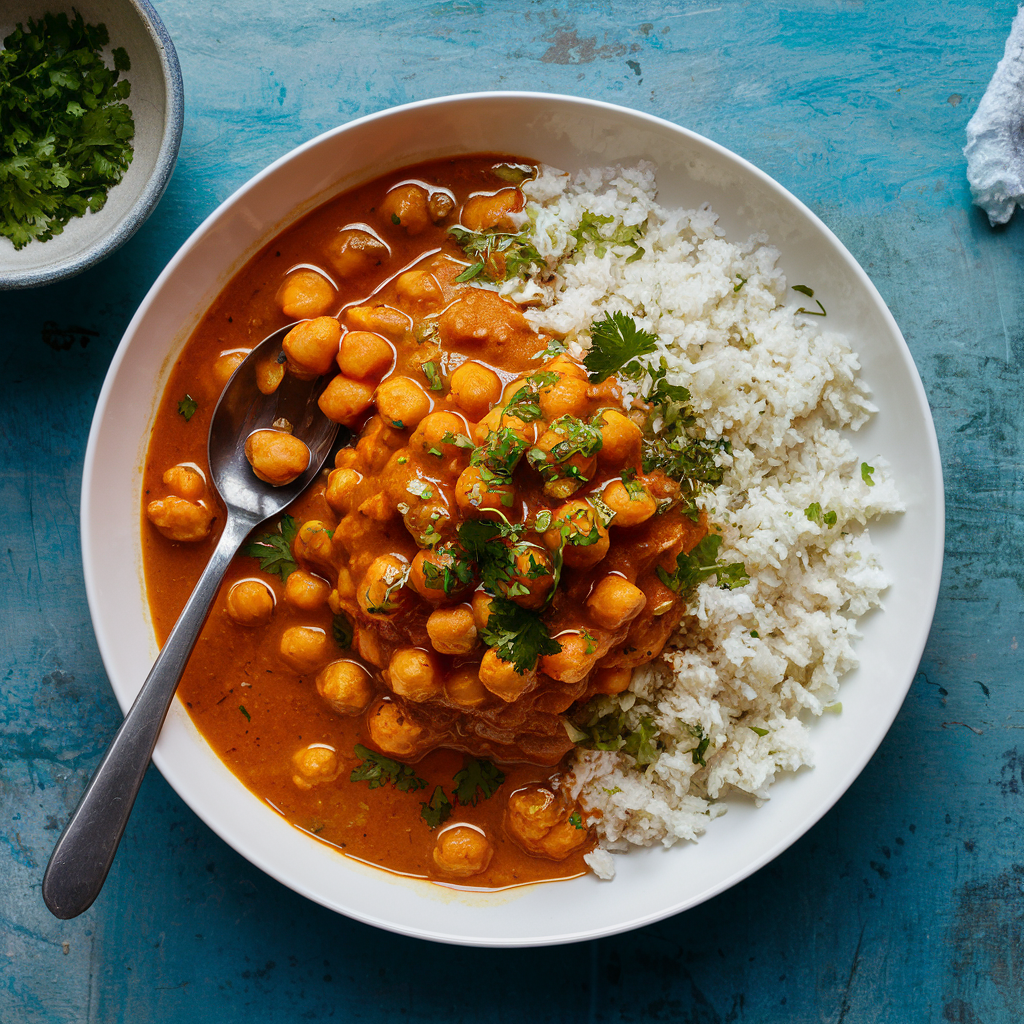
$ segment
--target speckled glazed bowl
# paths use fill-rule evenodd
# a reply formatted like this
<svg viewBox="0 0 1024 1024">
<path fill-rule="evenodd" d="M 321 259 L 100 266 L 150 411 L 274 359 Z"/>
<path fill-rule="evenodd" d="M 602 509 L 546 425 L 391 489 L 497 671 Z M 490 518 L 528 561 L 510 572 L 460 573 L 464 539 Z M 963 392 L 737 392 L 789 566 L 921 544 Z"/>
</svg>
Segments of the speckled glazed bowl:
<svg viewBox="0 0 1024 1024">
<path fill-rule="evenodd" d="M 858 449 L 888 458 L 908 511 L 871 527 L 892 582 L 884 608 L 862 620 L 861 667 L 843 680 L 841 714 L 824 715 L 810 730 L 816 766 L 779 779 L 764 807 L 738 797 L 725 800 L 728 813 L 712 822 L 700 842 L 640 850 L 618 858 L 618 875 L 609 883 L 590 875 L 569 881 L 489 893 L 461 891 L 372 869 L 298 830 L 240 783 L 209 748 L 179 702 L 173 705 L 153 758 L 165 777 L 211 828 L 260 868 L 312 900 L 369 924 L 432 940 L 488 946 L 516 946 L 563 943 L 626 931 L 694 906 L 754 873 L 808 830 L 845 792 L 881 742 L 902 704 L 926 642 L 938 590 L 944 534 L 942 483 L 937 443 L 922 385 L 899 329 L 865 273 L 825 224 L 767 175 L 716 144 L 664 120 L 607 104 L 563 96 L 507 93 L 457 96 L 411 104 L 364 118 L 313 139 L 268 167 L 222 204 L 193 234 L 158 279 L 127 330 L 105 382 L 91 431 L 83 480 L 82 543 L 90 608 L 105 666 L 122 708 L 132 703 L 157 651 L 142 582 L 140 527 L 141 469 L 156 406 L 174 361 L 206 309 L 234 272 L 281 229 L 338 192 L 419 160 L 469 153 L 494 152 L 527 156 L 568 170 L 645 159 L 657 166 L 660 203 L 688 209 L 710 201 L 730 238 L 745 240 L 754 231 L 766 231 L 782 253 L 781 265 L 790 280 L 827 280 L 829 327 L 849 335 L 880 413 L 856 435 Z"/>
<path fill-rule="evenodd" d="M 147 0 L 74 0 L 74 5 L 36 0 L 5 0 L 0 6 L 0 41 L 19 24 L 64 10 L 70 16 L 74 7 L 89 24 L 105 23 L 111 39 L 103 54 L 111 67 L 110 50 L 121 45 L 128 53 L 132 68 L 123 75 L 132 83 L 129 103 L 135 123 L 134 153 L 131 165 L 122 180 L 109 191 L 106 204 L 99 212 L 72 219 L 62 233 L 45 242 L 33 241 L 18 251 L 6 237 L 0 237 L 0 289 L 28 288 L 56 282 L 87 270 L 125 243 L 140 227 L 158 203 L 170 179 L 180 144 L 184 114 L 183 86 L 176 52 L 160 17 Z"/>
</svg>

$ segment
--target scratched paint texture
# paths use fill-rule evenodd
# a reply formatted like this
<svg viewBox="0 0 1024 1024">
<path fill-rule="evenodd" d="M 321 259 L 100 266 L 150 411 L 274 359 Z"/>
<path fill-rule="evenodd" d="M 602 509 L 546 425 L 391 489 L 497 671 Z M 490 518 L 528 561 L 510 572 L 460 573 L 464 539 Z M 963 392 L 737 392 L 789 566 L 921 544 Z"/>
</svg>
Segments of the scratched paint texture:
<svg viewBox="0 0 1024 1024">
<path fill-rule="evenodd" d="M 1024 218 L 994 232 L 970 205 L 961 153 L 964 129 L 1000 56 L 1015 8 L 1014 0 L 746 3 L 735 0 L 582 3 L 420 2 L 322 3 L 162 0 L 158 7 L 178 48 L 186 85 L 186 126 L 177 170 L 160 208 L 128 245 L 98 268 L 56 287 L 0 296 L 4 351 L 0 491 L 6 553 L 0 614 L 0 1022 L 218 1021 L 503 1021 L 844 1022 L 1018 1022 L 1024 1002 L 1024 746 L 1020 638 L 1024 638 L 1024 299 Z M 270 880 L 229 849 L 151 771 L 107 886 L 93 909 L 77 921 L 56 922 L 43 909 L 38 884 L 52 844 L 119 719 L 91 632 L 80 566 L 78 502 L 87 429 L 105 371 L 130 316 L 166 261 L 205 215 L 263 165 L 325 128 L 395 104 L 451 92 L 524 87 L 615 101 L 675 120 L 739 152 L 774 176 L 824 218 L 870 273 L 905 333 L 934 408 L 947 482 L 948 543 L 942 592 L 930 642 L 901 715 L 865 773 L 815 829 L 760 873 L 704 906 L 631 935 L 547 951 L 478 951 L 442 947 L 386 934 L 323 911 Z"/>
</svg>

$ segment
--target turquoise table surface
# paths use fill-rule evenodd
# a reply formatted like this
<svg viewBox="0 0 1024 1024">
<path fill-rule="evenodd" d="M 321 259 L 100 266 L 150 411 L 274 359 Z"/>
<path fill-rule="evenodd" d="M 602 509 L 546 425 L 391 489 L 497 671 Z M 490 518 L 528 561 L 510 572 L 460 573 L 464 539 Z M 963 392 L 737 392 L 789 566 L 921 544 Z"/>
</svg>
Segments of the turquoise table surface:
<svg viewBox="0 0 1024 1024">
<path fill-rule="evenodd" d="M 963 161 L 964 130 L 1003 51 L 1014 1 L 672 0 L 643 4 L 472 1 L 332 3 L 162 0 L 156 4 L 178 49 L 186 87 L 185 132 L 176 171 L 156 214 L 121 251 L 75 280 L 33 291 L 0 294 L 3 351 L 0 484 L 5 569 L 0 612 L 0 1021 L 5 1023 L 354 1021 L 539 1022 L 943 1022 L 989 1024 L 1024 1020 L 1024 690 L 1020 641 L 1024 641 L 1024 216 L 996 231 L 970 202 Z M 435 945 L 375 930 L 319 908 L 262 874 L 216 837 L 151 769 L 104 892 L 84 917 L 59 923 L 43 907 L 39 882 L 54 841 L 121 718 L 96 648 L 85 598 L 78 531 L 81 470 L 89 424 L 106 369 L 134 310 L 177 247 L 218 203 L 267 163 L 325 129 L 394 104 L 454 92 L 514 88 L 570 93 L 615 102 L 668 118 L 727 146 L 766 170 L 823 218 L 871 275 L 906 336 L 934 411 L 947 485 L 947 548 L 942 590 L 930 640 L 902 711 L 875 757 L 839 804 L 803 838 L 759 873 L 696 909 L 631 934 L 549 950 L 487 951 Z"/>
</svg>

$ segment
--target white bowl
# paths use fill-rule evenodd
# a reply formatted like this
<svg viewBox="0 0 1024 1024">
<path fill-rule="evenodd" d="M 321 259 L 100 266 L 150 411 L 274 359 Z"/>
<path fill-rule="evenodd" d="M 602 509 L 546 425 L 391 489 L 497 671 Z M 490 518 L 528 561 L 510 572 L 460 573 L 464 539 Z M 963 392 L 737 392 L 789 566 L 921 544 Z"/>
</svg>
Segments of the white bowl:
<svg viewBox="0 0 1024 1024">
<path fill-rule="evenodd" d="M 133 160 L 121 181 L 111 189 L 102 210 L 72 219 L 60 234 L 45 242 L 34 240 L 18 251 L 7 237 L 0 237 L 0 290 L 36 287 L 72 277 L 99 262 L 129 240 L 156 207 L 170 180 L 180 144 L 184 116 L 183 85 L 176 52 L 162 21 L 148 0 L 74 0 L 73 9 L 79 11 L 87 24 L 106 24 L 110 39 L 102 54 L 108 66 L 112 66 L 111 49 L 124 46 L 132 66 L 123 76 L 132 84 L 128 101 L 135 124 Z M 5 0 L 0 11 L 0 41 L 20 23 L 26 28 L 29 18 L 39 20 L 45 12 L 72 14 L 72 5 L 35 0 Z"/>
<path fill-rule="evenodd" d="M 733 240 L 764 229 L 782 252 L 782 265 L 790 280 L 821 282 L 831 328 L 850 335 L 881 412 L 856 437 L 863 457 L 886 456 L 907 506 L 906 514 L 871 527 L 893 581 L 884 610 L 863 621 L 862 664 L 842 685 L 843 714 L 823 716 L 811 729 L 817 767 L 780 779 L 763 808 L 737 798 L 698 843 L 640 851 L 618 858 L 618 875 L 612 883 L 586 878 L 489 895 L 451 890 L 360 865 L 297 830 L 242 785 L 209 749 L 178 702 L 168 718 L 153 759 L 173 787 L 216 832 L 248 859 L 297 892 L 353 918 L 402 933 L 442 941 L 491 946 L 551 944 L 607 935 L 644 925 L 698 904 L 748 876 L 796 840 L 841 797 L 876 749 L 901 706 L 927 638 L 939 586 L 944 534 L 942 481 L 938 450 L 927 402 L 909 351 L 879 294 L 846 249 L 808 209 L 758 169 L 712 142 L 663 120 L 603 103 L 554 95 L 499 93 L 451 97 L 412 104 L 361 119 L 311 140 L 270 166 L 223 203 L 193 234 L 157 280 L 127 330 L 105 381 L 89 439 L 83 483 L 82 541 L 88 597 L 102 656 L 121 707 L 129 707 L 157 651 L 143 590 L 139 532 L 141 468 L 156 405 L 174 360 L 207 307 L 234 272 L 281 228 L 344 189 L 413 162 L 449 154 L 492 152 L 527 156 L 567 169 L 646 158 L 657 166 L 661 203 L 689 207 L 710 201 Z"/>
</svg>

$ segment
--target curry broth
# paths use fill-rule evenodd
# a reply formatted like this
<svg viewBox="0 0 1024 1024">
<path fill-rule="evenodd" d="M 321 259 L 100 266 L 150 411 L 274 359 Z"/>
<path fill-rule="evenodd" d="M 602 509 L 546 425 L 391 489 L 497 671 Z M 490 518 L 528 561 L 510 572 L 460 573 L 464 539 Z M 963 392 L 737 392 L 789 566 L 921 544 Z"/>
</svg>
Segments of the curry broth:
<svg viewBox="0 0 1024 1024">
<path fill-rule="evenodd" d="M 277 651 L 281 634 L 290 623 L 317 626 L 330 634 L 333 615 L 327 607 L 314 612 L 289 609 L 281 580 L 262 572 L 253 558 L 238 556 L 231 565 L 177 693 L 210 746 L 245 785 L 295 825 L 349 855 L 396 872 L 462 884 L 439 875 L 430 858 L 435 836 L 420 817 L 420 804 L 440 785 L 450 794 L 453 775 L 463 766 L 464 754 L 448 749 L 433 750 L 415 763 L 416 773 L 427 781 L 427 788 L 415 793 L 348 782 L 348 774 L 360 763 L 353 746 L 370 743 L 362 717 L 337 716 L 318 696 L 311 677 L 288 668 Z M 283 275 L 296 266 L 320 265 L 315 255 L 342 226 L 370 220 L 386 190 L 409 179 L 438 182 L 451 190 L 459 204 L 474 192 L 499 190 L 505 184 L 493 176 L 494 156 L 439 161 L 394 172 L 328 202 L 277 237 L 236 274 L 205 315 L 173 369 L 157 413 L 146 460 L 143 503 L 163 492 L 161 475 L 168 466 L 192 463 L 209 478 L 205 441 L 220 388 L 208 370 L 221 353 L 247 349 L 291 321 L 275 300 Z M 497 794 L 468 807 L 456 806 L 448 824 L 465 821 L 485 831 L 495 848 L 489 867 L 465 882 L 473 887 L 494 888 L 579 875 L 588 870 L 583 860 L 590 841 L 559 862 L 529 855 L 508 838 L 501 824 L 506 793 L 553 776 L 551 767 L 503 763 L 505 781 Z M 223 523 L 223 509 L 212 492 L 206 499 L 216 505 L 216 517 L 209 538 L 194 544 L 168 541 L 142 516 L 144 568 L 152 617 L 159 642 L 164 642 L 215 546 Z M 226 613 L 226 596 L 234 582 L 257 577 L 275 593 L 276 610 L 269 628 L 255 630 L 236 625 Z M 298 743 L 326 743 L 337 749 L 343 768 L 336 782 L 304 791 L 292 785 L 291 757 Z M 393 249 L 385 281 L 440 249 L 446 233 L 439 227 L 414 238 L 375 222 L 374 227 Z M 340 281 L 335 313 L 369 298 L 383 285 L 378 271 Z M 319 481 L 288 510 L 297 520 L 332 517 Z M 505 351 L 503 366 L 495 366 L 505 381 L 530 364 L 530 351 Z M 185 422 L 177 404 L 187 395 L 196 401 L 196 412 Z M 404 362 L 412 366 L 417 353 L 410 352 Z"/>
</svg>

